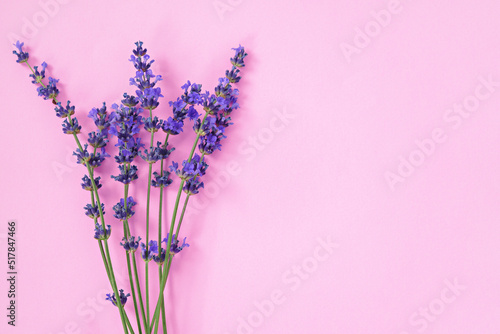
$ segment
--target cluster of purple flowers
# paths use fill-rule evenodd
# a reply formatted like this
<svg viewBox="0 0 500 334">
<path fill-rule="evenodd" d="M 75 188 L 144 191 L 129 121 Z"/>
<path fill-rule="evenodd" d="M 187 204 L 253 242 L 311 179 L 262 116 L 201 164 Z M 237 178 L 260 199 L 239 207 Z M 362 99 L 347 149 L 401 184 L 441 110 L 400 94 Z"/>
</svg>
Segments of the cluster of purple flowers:
<svg viewBox="0 0 500 334">
<path fill-rule="evenodd" d="M 94 108 L 89 114 L 97 127 L 97 131 L 89 133 L 88 142 L 93 148 L 93 150 L 88 151 L 88 144 L 81 146 L 72 154 L 76 156 L 77 163 L 85 165 L 92 175 L 94 169 L 102 164 L 105 158 L 110 156 L 105 152 L 105 147 L 108 141 L 107 136 L 110 123 L 104 103 L 101 109 Z M 30 75 L 33 84 L 37 85 L 37 91 L 39 96 L 46 100 L 52 100 L 55 107 L 56 116 L 63 119 L 62 125 L 62 129 L 65 134 L 70 134 L 75 136 L 82 130 L 76 117 L 72 117 L 75 113 L 75 107 L 70 104 L 68 100 L 65 107 L 57 99 L 59 92 L 57 85 L 60 80 L 50 77 L 48 79 L 47 85 L 43 81 L 46 77 L 46 71 L 48 66 L 46 62 L 42 62 L 41 67 L 35 66 Z M 96 221 L 100 216 L 104 214 L 104 205 L 102 202 L 100 205 L 96 204 L 87 204 L 84 208 L 86 215 Z M 98 190 L 101 186 L 100 177 L 91 179 L 91 175 L 85 175 L 82 180 L 82 189 L 92 191 L 93 187 L 92 180 Z M 28 63 L 29 54 L 23 50 L 24 43 L 18 41 L 15 45 L 18 50 L 12 52 L 18 57 L 17 63 Z M 95 232 L 95 238 L 100 240 L 107 239 L 110 233 L 110 228 L 108 232 L 101 226 L 96 223 Z M 100 148 L 100 152 L 96 151 Z"/>
<path fill-rule="evenodd" d="M 121 305 L 125 305 L 127 301 L 127 299 L 130 295 L 130 293 L 129 293 L 125 295 L 123 289 L 120 289 L 119 292 L 120 292 L 120 296 L 119 296 L 121 303 Z M 114 293 L 110 294 L 106 294 L 106 300 L 109 300 L 113 305 L 117 306 L 117 301 L 116 297 Z"/>
<path fill-rule="evenodd" d="M 24 41 L 22 44 L 20 41 L 18 41 L 13 45 L 19 50 L 17 51 L 13 50 L 13 54 L 14 54 L 19 58 L 15 61 L 18 63 L 20 63 L 27 62 L 29 58 L 29 54 L 22 49 L 24 45 Z"/>
<path fill-rule="evenodd" d="M 173 162 L 169 169 L 186 182 L 183 189 L 188 195 L 193 195 L 199 193 L 199 189 L 204 187 L 201 177 L 205 174 L 205 171 L 208 166 L 204 160 L 204 156 L 212 154 L 216 150 L 221 150 L 221 143 L 222 139 L 226 138 L 225 132 L 228 126 L 232 124 L 230 114 L 239 107 L 237 100 L 239 93 L 238 89 L 233 88 L 231 84 L 236 83 L 240 81 L 240 68 L 245 66 L 244 59 L 247 55 L 242 46 L 235 49 L 235 56 L 231 58 L 232 68 L 226 71 L 226 76 L 219 79 L 218 84 L 215 88 L 215 94 L 210 94 L 209 92 L 201 93 L 201 85 L 193 84 L 189 82 L 182 87 L 184 90 L 182 97 L 175 102 L 170 102 L 174 107 L 174 115 L 177 113 L 181 117 L 185 117 L 189 112 L 183 113 L 187 104 L 194 109 L 194 105 L 198 104 L 203 105 L 203 110 L 207 113 L 204 118 L 200 119 L 198 113 L 192 114 L 195 121 L 193 127 L 195 133 L 199 136 L 198 149 L 202 155 L 195 154 L 192 159 L 184 160 L 180 169 L 178 163 Z"/>
<path fill-rule="evenodd" d="M 115 160 L 119 165 L 120 174 L 116 176 L 112 176 L 115 180 L 124 184 L 128 184 L 137 178 L 137 166 L 131 164 L 138 155 L 141 149 L 145 146 L 137 136 L 140 131 L 140 125 L 142 125 L 142 118 L 140 115 L 144 109 L 135 107 L 136 101 L 134 98 L 124 93 L 124 98 L 121 105 L 113 104 L 114 111 L 111 114 L 111 125 L 109 129 L 109 133 L 117 137 L 117 143 L 115 146 L 119 147 L 119 152 L 115 156 Z"/>
<path fill-rule="evenodd" d="M 139 153 L 142 159 L 150 164 L 152 164 L 160 160 L 168 158 L 170 154 L 174 151 L 174 148 L 168 149 L 167 145 L 163 145 L 159 140 L 156 147 L 150 147 L 149 149 L 145 149 L 143 152 Z"/>
<path fill-rule="evenodd" d="M 90 178 L 86 175 L 84 175 L 84 177 L 82 179 L 83 182 L 81 184 L 83 190 L 92 191 L 93 189 L 92 182 Z M 99 189 L 102 187 L 102 183 L 101 185 L 100 182 L 101 177 L 96 177 L 98 178 L 94 178 L 94 182 L 98 190 Z"/>
<path fill-rule="evenodd" d="M 179 168 L 179 163 L 173 162 L 169 169 L 173 172 L 183 180 L 187 180 L 199 176 L 204 176 L 207 168 L 208 168 L 208 164 L 196 153 L 191 160 L 192 161 L 184 160 L 182 164 L 182 168 Z"/>
<path fill-rule="evenodd" d="M 206 97 L 203 103 L 204 109 L 210 116 L 207 117 L 204 124 L 199 123 L 195 124 L 195 131 L 201 135 L 198 147 L 201 153 L 208 155 L 213 153 L 216 149 L 221 150 L 221 140 L 227 137 L 224 134 L 227 127 L 232 124 L 230 116 L 233 111 L 239 108 L 237 101 L 239 93 L 238 89 L 233 89 L 231 83 L 236 83 L 240 81 L 240 68 L 245 66 L 244 59 L 247 55 L 241 45 L 235 49 L 235 55 L 231 60 L 232 66 L 231 70 L 227 70 L 225 78 L 219 78 L 219 82 L 215 89 L 215 94 Z"/>
<path fill-rule="evenodd" d="M 154 178 L 152 179 L 151 184 L 154 187 L 159 188 L 163 188 L 168 186 L 174 181 L 168 176 L 170 176 L 170 172 L 164 170 L 162 175 L 157 172 L 154 172 L 153 175 Z"/>
<path fill-rule="evenodd" d="M 146 244 L 142 243 L 140 244 L 141 250 L 141 255 L 144 261 L 148 262 L 152 260 L 161 265 L 165 261 L 166 255 L 166 250 L 163 246 L 160 253 L 159 249 L 158 242 L 154 240 L 151 240 L 148 245 L 150 246 L 146 248 Z M 173 256 L 178 253 L 184 248 L 190 246 L 186 241 L 186 236 L 183 240 L 182 244 L 179 245 L 179 240 L 176 239 L 176 235 L 174 233 L 171 243 L 169 254 Z M 169 233 L 161 242 L 168 246 Z"/>
</svg>

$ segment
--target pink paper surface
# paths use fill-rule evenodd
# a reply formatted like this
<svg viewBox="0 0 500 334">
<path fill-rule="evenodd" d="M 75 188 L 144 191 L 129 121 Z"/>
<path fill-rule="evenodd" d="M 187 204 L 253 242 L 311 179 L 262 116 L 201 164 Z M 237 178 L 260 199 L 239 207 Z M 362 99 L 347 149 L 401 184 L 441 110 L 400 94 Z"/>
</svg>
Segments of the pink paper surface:
<svg viewBox="0 0 500 334">
<path fill-rule="evenodd" d="M 236 112 L 222 151 L 210 156 L 205 190 L 192 201 L 181 233 L 191 245 L 176 257 L 166 293 L 169 333 L 199 334 L 302 333 L 335 334 L 500 333 L 500 242 L 500 171 L 500 4 L 496 1 L 291 1 L 235 0 L 205 1 L 121 1 L 31 0 L 3 3 L 0 13 L 2 78 L 0 88 L 3 103 L 1 129 L 0 291 L 1 333 L 73 334 L 78 333 L 123 333 L 117 309 L 103 298 L 110 290 L 93 233 L 92 221 L 83 215 L 90 196 L 79 187 L 85 169 L 70 155 L 75 148 L 73 137 L 64 135 L 52 105 L 38 97 L 27 67 L 16 64 L 11 41 L 24 40 L 32 65 L 48 62 L 48 75 L 60 79 L 61 101 L 70 99 L 84 128 L 82 137 L 93 128 L 86 115 L 91 108 L 118 102 L 124 92 L 133 92 L 127 81 L 135 72 L 128 59 L 135 42 L 141 39 L 155 61 L 152 70 L 165 78 L 160 84 L 164 97 L 156 114 L 165 118 L 172 113 L 167 103 L 182 94 L 181 86 L 188 79 L 211 91 L 230 64 L 231 48 L 243 44 L 249 55 L 239 84 L 241 109 Z M 109 245 L 119 285 L 129 292 L 124 251 L 119 245 L 122 224 L 112 217 L 112 207 L 122 195 L 122 187 L 108 177 L 117 172 L 111 158 L 102 167 L 102 197 L 113 232 Z M 16 245 L 17 266 L 16 327 L 7 326 L 7 221 L 17 222 Z M 140 201 L 131 224 L 134 234 L 144 235 L 147 172 L 143 167 L 130 193 Z M 175 162 L 184 160 L 193 137 L 187 125 L 185 136 L 173 139 Z M 170 217 L 178 180 L 166 193 Z M 157 294 L 157 270 L 151 264 L 152 296 Z M 152 203 L 152 225 L 156 226 L 158 200 Z M 125 308 L 135 324 L 131 298 Z"/>
</svg>

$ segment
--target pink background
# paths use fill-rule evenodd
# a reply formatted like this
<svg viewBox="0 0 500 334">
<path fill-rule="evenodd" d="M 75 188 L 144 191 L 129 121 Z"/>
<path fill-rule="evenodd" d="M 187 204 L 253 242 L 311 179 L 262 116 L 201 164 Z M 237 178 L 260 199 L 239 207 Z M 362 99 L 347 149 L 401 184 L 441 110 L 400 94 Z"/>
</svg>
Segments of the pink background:
<svg viewBox="0 0 500 334">
<path fill-rule="evenodd" d="M 92 222 L 82 214 L 90 195 L 79 188 L 84 169 L 73 162 L 74 139 L 63 135 L 50 103 L 38 97 L 28 77 L 28 69 L 15 63 L 10 40 L 16 35 L 26 43 L 32 64 L 48 62 L 50 75 L 60 79 L 61 100 L 71 99 L 86 134 L 92 127 L 86 116 L 91 107 L 118 102 L 124 91 L 133 92 L 127 81 L 134 73 L 128 58 L 135 41 L 142 40 L 156 62 L 152 69 L 166 78 L 160 85 L 165 96 L 158 110 L 160 117 L 170 113 L 167 103 L 181 94 L 180 86 L 188 79 L 212 89 L 229 66 L 230 48 L 243 43 L 249 54 L 240 87 L 242 108 L 237 112 L 222 151 L 210 156 L 206 191 L 193 202 L 182 232 L 192 245 L 176 258 L 168 286 L 169 333 L 233 334 L 238 333 L 403 334 L 426 333 L 498 333 L 500 329 L 499 250 L 500 144 L 500 7 L 497 1 L 321 1 L 223 0 L 219 1 L 28 1 L 4 3 L 0 12 L 2 77 L 1 170 L 1 276 L 6 276 L 6 226 L 9 219 L 17 220 L 18 294 L 17 328 L 11 328 L 2 312 L 1 333 L 122 333 L 117 310 L 102 298 L 110 290 L 93 236 Z M 113 231 L 111 250 L 115 268 L 126 269 L 119 241 L 122 227 L 110 214 L 123 189 L 108 176 L 116 170 L 109 159 L 102 170 L 106 188 L 102 195 Z M 172 141 L 178 147 L 173 160 L 182 160 L 192 140 L 192 133 Z M 131 222 L 133 231 L 144 235 L 144 201 Z M 137 183 L 132 186 L 132 196 L 145 197 L 144 168 Z M 7 312 L 6 279 L 0 278 L 0 308 Z M 170 211 L 175 190 L 171 187 L 167 195 Z M 133 322 L 133 306 L 130 299 L 126 307 Z M 126 275 L 119 282 L 128 291 Z M 156 200 L 152 212 L 156 222 Z"/>
</svg>

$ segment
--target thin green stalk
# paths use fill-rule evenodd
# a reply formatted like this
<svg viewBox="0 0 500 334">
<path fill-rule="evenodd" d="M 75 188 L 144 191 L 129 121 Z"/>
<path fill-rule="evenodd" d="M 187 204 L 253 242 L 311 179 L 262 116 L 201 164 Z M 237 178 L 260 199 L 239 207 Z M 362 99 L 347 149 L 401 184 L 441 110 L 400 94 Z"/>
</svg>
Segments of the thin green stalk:
<svg viewBox="0 0 500 334">
<path fill-rule="evenodd" d="M 108 260 L 109 269 L 111 282 L 115 294 L 118 307 L 122 315 L 123 315 L 122 322 L 124 322 L 124 318 L 127 318 L 127 316 L 121 301 L 120 295 L 119 295 L 117 287 L 111 260 L 107 240 L 104 240 L 104 245 L 106 256 Z M 125 333 L 128 333 L 126 326 L 125 327 Z"/>
<path fill-rule="evenodd" d="M 133 299 L 135 312 L 136 316 L 136 319 L 139 333 L 142 334 L 141 324 L 140 319 L 140 317 L 137 304 L 136 296 L 133 279 L 132 276 L 132 271 L 130 259 L 130 255 L 127 251 L 126 257 L 127 255 L 127 264 L 129 275 L 129 280 Z"/>
<path fill-rule="evenodd" d="M 102 240 L 99 240 L 99 245 L 100 251 L 107 275 L 111 285 L 112 285 L 112 289 L 113 287 L 110 270 L 109 271 L 108 261 L 104 252 L 102 244 Z M 95 203 L 94 192 L 92 189 L 91 194 L 91 202 L 94 207 Z M 120 316 L 122 320 L 122 324 L 124 324 L 123 319 L 123 313 L 120 309 Z M 97 217 L 95 217 L 94 220 L 94 224 L 97 225 Z M 124 327 L 124 331 L 126 332 L 126 327 Z M 114 295 L 117 296 L 117 294 Z"/>
<path fill-rule="evenodd" d="M 105 251 L 106 257 L 108 261 L 109 270 L 110 276 L 110 282 L 117 301 L 117 305 L 119 309 L 122 320 L 122 324 L 124 328 L 125 333 L 128 333 L 125 322 L 126 313 L 120 299 L 116 282 L 108 245 L 107 239 L 104 239 Z M 103 230 L 106 235 L 106 231 L 104 218 L 104 214 L 102 209 L 97 187 L 94 179 L 93 168 L 86 164 L 89 176 L 91 181 L 96 202 L 99 212 Z"/>
<path fill-rule="evenodd" d="M 166 334 L 167 334 L 166 314 L 165 309 L 165 303 L 164 299 L 162 299 L 161 304 L 161 313 L 162 321 L 163 333 Z M 161 266 L 159 266 L 159 270 L 160 282 L 161 282 L 162 271 Z M 157 327 L 158 329 L 158 326 Z"/>
<path fill-rule="evenodd" d="M 146 254 L 149 254 L 149 227 L 150 205 L 151 186 L 152 172 L 152 163 L 149 163 L 148 180 L 147 198 L 146 217 Z M 148 320 L 150 316 L 149 293 L 149 261 L 146 261 L 145 266 L 145 280 L 146 280 L 145 284 L 147 318 Z M 153 150 L 154 133 L 155 132 L 151 131 L 150 150 Z M 152 108 L 149 108 L 150 117 L 152 120 Z"/>
<path fill-rule="evenodd" d="M 108 263 L 106 258 L 105 253 L 103 249 L 102 240 L 99 240 L 99 246 L 101 254 L 104 264 L 107 275 L 109 280 L 111 281 L 111 277 L 110 270 L 108 266 Z M 122 321 L 122 325 L 124 325 L 124 332 L 127 333 L 128 333 L 127 327 L 125 324 L 127 321 L 129 324 L 128 318 L 126 314 L 123 309 L 123 312 L 120 312 L 120 314 Z M 134 329 L 131 329 L 131 333 L 134 333 L 133 330 Z M 119 297 L 119 295 L 117 299 L 121 299 Z M 126 319 L 125 321 L 123 320 Z"/>
<path fill-rule="evenodd" d="M 102 257 L 105 267 L 106 271 L 108 275 L 108 278 L 110 278 L 110 268 L 108 267 L 108 263 L 106 258 L 104 252 L 102 244 L 102 240 L 99 240 L 99 245 Z M 124 310 L 123 313 L 126 325 L 124 328 L 125 333 L 128 333 L 127 329 L 127 325 L 130 330 L 130 334 L 134 334 L 134 332 L 127 315 L 126 314 Z M 117 301 L 120 299 L 118 296 Z"/>
<path fill-rule="evenodd" d="M 163 198 L 164 188 L 162 185 L 160 188 L 159 206 L 158 227 L 158 237 L 159 255 L 162 251 L 161 241 L 162 237 L 162 220 Z M 162 300 L 161 307 L 161 311 L 163 330 L 164 333 L 167 333 L 166 321 L 165 310 L 165 305 L 164 300 Z M 161 159 L 160 172 L 160 177 L 163 177 L 163 171 L 164 159 Z M 164 142 L 165 149 L 166 147 L 167 149 L 169 134 L 168 132 Z M 161 283 L 162 271 L 161 265 L 159 268 L 159 283 Z"/>
<path fill-rule="evenodd" d="M 119 309 L 120 314 L 125 333 L 129 333 L 128 332 L 125 321 L 126 313 L 120 299 L 116 282 L 108 245 L 107 239 L 104 239 L 105 251 L 109 272 L 109 277 L 111 285 L 117 301 L 117 305 Z M 85 164 L 92 184 L 93 192 L 99 212 L 103 230 L 106 235 L 106 230 L 104 218 L 104 214 L 102 209 L 97 187 L 94 178 L 93 169 L 87 164 Z M 75 138 L 79 147 L 82 147 L 78 139 L 75 134 Z"/>
<path fill-rule="evenodd" d="M 137 324 L 138 328 L 139 334 L 142 334 L 139 311 L 138 310 L 136 294 L 133 281 L 131 264 L 130 259 L 130 253 L 126 251 L 127 262 L 127 266 L 130 286 L 132 294 Z M 128 230 L 128 220 L 126 216 L 123 222 L 123 226 L 125 243 L 129 236 L 130 236 L 130 232 Z M 128 192 L 129 184 L 124 184 L 124 207 L 126 213 L 127 211 L 127 204 Z"/>
<path fill-rule="evenodd" d="M 158 229 L 158 236 L 159 254 L 161 255 L 162 252 L 161 241 L 162 223 L 161 225 L 162 217 L 163 193 L 163 186 L 161 186 L 160 189 L 159 208 Z M 164 302 L 162 299 L 161 308 L 161 314 L 162 318 L 163 332 L 166 333 L 166 328 L 165 309 Z M 160 264 L 158 268 L 159 278 L 159 284 L 161 283 L 162 273 L 161 266 Z M 163 160 L 162 158 L 161 165 L 161 170 L 160 175 L 163 176 Z"/>
<path fill-rule="evenodd" d="M 150 162 L 149 166 L 148 187 L 147 193 L 146 224 L 146 254 L 149 254 L 149 223 L 150 203 L 151 187 L 152 169 L 152 165 Z M 146 283 L 145 281 L 146 297 L 147 320 L 150 316 L 149 295 L 149 261 L 146 261 L 145 266 L 145 275 Z"/>
<path fill-rule="evenodd" d="M 168 276 L 170 270 L 172 259 L 173 261 L 173 255 L 169 255 L 168 261 L 167 259 L 165 262 L 165 264 L 167 267 L 164 273 L 165 276 Z M 158 309 L 156 309 L 156 311 L 152 321 L 153 325 L 156 325 L 155 333 L 157 333 L 158 328 L 159 324 L 159 317 L 157 317 L 157 313 Z M 164 333 L 166 334 L 166 332 Z"/>
<path fill-rule="evenodd" d="M 136 285 L 138 293 L 141 310 L 144 325 L 146 334 L 147 333 L 151 333 L 149 331 L 149 325 L 148 320 L 146 317 L 142 296 L 139 279 L 137 268 L 136 260 L 135 255 L 135 251 L 132 255 L 134 273 Z"/>
<path fill-rule="evenodd" d="M 171 245 L 173 240 L 173 232 L 174 228 L 180 199 L 185 181 L 183 179 L 179 186 L 171 222 L 169 236 L 166 248 L 166 250 L 170 250 Z M 167 273 L 162 275 L 162 277 L 159 296 L 155 310 L 153 321 L 158 321 L 159 310 L 161 303 L 162 298 L 163 300 L 163 294 L 167 279 L 169 271 L 168 269 Z M 198 133 L 190 153 L 188 160 L 190 162 L 194 154 L 199 139 L 202 134 Z M 201 123 L 203 125 L 208 115 L 206 112 Z"/>
</svg>

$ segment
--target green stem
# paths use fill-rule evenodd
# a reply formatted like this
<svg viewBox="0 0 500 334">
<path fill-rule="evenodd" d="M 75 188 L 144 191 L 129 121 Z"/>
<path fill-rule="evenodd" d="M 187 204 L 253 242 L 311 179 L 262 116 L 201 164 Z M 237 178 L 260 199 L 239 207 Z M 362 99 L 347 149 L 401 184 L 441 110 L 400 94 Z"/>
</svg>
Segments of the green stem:
<svg viewBox="0 0 500 334">
<path fill-rule="evenodd" d="M 149 227 L 150 205 L 151 186 L 152 172 L 152 163 L 149 163 L 148 180 L 147 198 L 146 217 L 146 254 L 149 254 Z M 147 318 L 148 320 L 150 316 L 149 293 L 149 261 L 146 261 L 145 266 L 145 280 L 146 280 L 145 284 Z M 155 132 L 151 131 L 150 146 L 150 150 L 153 150 L 154 133 Z M 150 113 L 150 117 L 152 120 L 152 108 L 149 108 Z"/>
<path fill-rule="evenodd" d="M 130 257 L 130 255 L 127 251 L 126 257 L 127 255 L 127 265 L 129 276 L 129 280 L 133 299 L 135 312 L 136 316 L 136 319 L 139 333 L 142 334 L 141 324 L 140 321 L 140 317 L 138 309 L 136 296 L 133 279 L 132 276 L 132 271 Z"/>
<path fill-rule="evenodd" d="M 162 299 L 161 304 L 161 315 L 162 321 L 163 333 L 166 334 L 167 332 L 166 318 L 165 311 L 165 306 L 164 299 Z M 162 269 L 160 265 L 159 267 L 159 282 L 161 282 L 162 273 Z M 157 325 L 155 329 L 155 334 L 157 333 L 158 329 L 159 326 Z"/>
<path fill-rule="evenodd" d="M 111 258 L 110 257 L 108 244 L 106 239 L 105 238 L 104 243 L 105 253 L 108 260 L 109 270 L 110 274 L 110 278 L 113 290 L 115 294 L 116 300 L 118 305 L 117 305 L 119 309 L 122 316 L 122 321 L 123 325 L 125 325 L 124 321 L 124 318 L 127 318 L 127 316 L 121 301 L 120 295 L 119 295 L 113 270 Z M 128 333 L 126 326 L 125 326 L 124 327 L 125 333 Z"/>
<path fill-rule="evenodd" d="M 160 186 L 159 208 L 158 225 L 158 235 L 159 255 L 162 251 L 161 241 L 162 237 L 162 219 L 163 199 L 164 187 Z M 161 305 L 161 311 L 163 330 L 164 333 L 167 333 L 166 321 L 165 310 L 165 304 L 163 299 Z M 160 177 L 163 177 L 163 173 L 164 159 L 161 159 L 160 172 Z M 167 149 L 169 135 L 168 132 L 163 145 Z M 159 284 L 161 283 L 162 271 L 161 265 L 159 268 Z"/>
<path fill-rule="evenodd" d="M 146 254 L 149 254 L 148 247 L 149 249 L 149 225 L 150 203 L 151 187 L 152 169 L 152 165 L 150 162 L 149 166 L 148 187 L 147 193 L 146 224 Z M 148 320 L 150 316 L 149 297 L 149 261 L 146 261 L 145 266 L 145 275 L 146 283 L 145 281 L 146 293 L 146 300 L 147 316 Z"/>
<path fill-rule="evenodd" d="M 186 181 L 182 180 L 179 187 L 174 208 L 171 221 L 170 228 L 169 236 L 166 248 L 166 250 L 170 250 L 171 245 L 173 240 L 173 232 L 174 228 L 180 199 L 182 191 L 185 182 Z M 163 294 L 167 279 L 169 271 L 167 269 L 167 273 L 162 275 L 162 277 L 159 296 L 155 310 L 153 321 L 158 321 L 159 310 L 161 303 L 162 298 L 163 300 Z M 188 162 L 190 162 L 194 154 L 199 139 L 202 134 L 198 133 L 188 158 Z M 203 125 L 208 115 L 206 112 L 201 123 Z"/>
<path fill-rule="evenodd" d="M 169 256 L 168 260 L 165 261 L 165 265 L 167 266 L 166 270 L 162 276 L 167 277 L 168 277 L 169 271 L 170 271 L 171 263 L 173 259 L 173 255 L 169 255 Z M 157 333 L 158 328 L 159 316 L 158 311 L 158 307 L 157 305 L 154 316 L 152 320 L 153 325 L 156 325 L 156 328 L 155 333 Z M 160 293 L 163 300 L 163 290 L 160 290 Z"/>
<path fill-rule="evenodd" d="M 126 313 L 122 304 L 118 290 L 115 278 L 107 240 L 106 230 L 104 218 L 104 214 L 102 209 L 97 187 L 94 178 L 93 169 L 86 163 L 87 170 L 92 184 L 93 192 L 95 196 L 96 203 L 98 208 L 102 225 L 105 235 L 104 243 L 105 247 L 105 251 L 109 272 L 109 279 L 114 293 L 117 301 L 117 305 L 119 309 L 120 314 L 125 333 L 129 333 L 128 332 L 125 321 Z M 79 148 L 81 146 L 75 134 Z"/>
<path fill-rule="evenodd" d="M 126 251 L 127 265 L 128 273 L 129 277 L 129 281 L 132 294 L 137 324 L 139 333 L 142 334 L 142 332 L 139 313 L 138 310 L 136 294 L 133 281 L 131 264 L 130 259 L 130 253 Z M 123 222 L 123 230 L 125 241 L 126 243 L 130 233 L 128 230 L 128 220 L 126 216 Z M 124 207 L 126 213 L 127 211 L 127 203 L 129 184 L 124 184 Z"/>
<path fill-rule="evenodd" d="M 111 283 L 112 281 L 111 275 L 110 271 L 103 247 L 102 242 L 102 240 L 99 240 L 99 246 L 101 254 L 104 264 L 107 275 Z M 122 312 L 120 309 L 120 316 L 122 321 L 122 325 L 125 333 L 129 333 L 128 332 L 125 319 L 126 315 L 125 313 L 124 315 L 124 309 Z M 119 295 L 115 294 L 116 297 L 117 295 L 117 302 L 119 298 L 120 299 Z M 111 285 L 113 286 L 112 282 Z M 120 303 L 121 305 L 121 300 Z"/>
<path fill-rule="evenodd" d="M 180 229 L 183 219 L 186 209 L 189 199 L 191 195 L 188 194 L 185 200 L 181 214 L 178 225 L 177 226 L 176 235 L 178 239 Z"/>
<path fill-rule="evenodd" d="M 133 328 L 127 315 L 125 313 L 125 317 L 127 325 L 130 330 L 130 333 L 133 334 L 134 334 Z"/>
<path fill-rule="evenodd" d="M 132 255 L 133 264 L 135 280 L 139 299 L 143 321 L 146 333 L 149 333 L 149 325 L 148 321 L 146 317 L 143 301 L 142 296 L 139 279 L 137 268 L 136 260 L 135 255 L 135 251 Z"/>
</svg>

